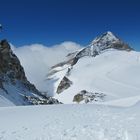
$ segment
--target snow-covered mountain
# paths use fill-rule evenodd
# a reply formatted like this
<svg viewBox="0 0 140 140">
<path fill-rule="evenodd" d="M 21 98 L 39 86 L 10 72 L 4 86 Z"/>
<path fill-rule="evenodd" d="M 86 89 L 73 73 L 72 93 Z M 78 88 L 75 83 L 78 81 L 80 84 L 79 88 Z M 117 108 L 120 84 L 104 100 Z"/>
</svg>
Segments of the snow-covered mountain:
<svg viewBox="0 0 140 140">
<path fill-rule="evenodd" d="M 53 66 L 49 74 L 48 73 L 48 78 L 45 84 L 48 84 L 49 89 L 48 90 L 49 93 L 55 95 L 53 96 L 63 103 L 93 103 L 98 101 L 98 103 L 109 103 L 113 101 L 116 104 L 123 104 L 123 102 L 130 100 L 137 102 L 140 98 L 140 73 L 139 75 L 140 67 L 140 53 L 135 51 L 126 43 L 112 33 L 111 32 L 107 32 L 102 35 L 94 39 L 87 47 L 67 55 L 67 61 L 58 64 Z"/>
<path fill-rule="evenodd" d="M 140 138 L 140 94 L 140 53 L 135 51 L 125 43 L 110 32 L 108 32 L 92 41 L 89 46 L 73 53 L 67 55 L 67 61 L 58 64 L 52 67 L 47 80 L 44 84 L 47 84 L 48 88 L 48 92 L 46 93 L 53 94 L 60 101 L 66 104 L 57 105 L 49 106 L 51 105 L 43 106 L 32 106 L 0 107 L 0 140 L 76 140 L 139 140 Z M 44 104 L 59 103 L 58 101 L 50 97 L 41 94 L 27 79 L 25 75 L 24 70 L 15 54 L 11 51 L 10 46 L 6 40 L 0 41 L 0 106 L 24 105 L 35 104 Z M 69 103 L 97 103 L 95 104 L 67 105 Z"/>
<path fill-rule="evenodd" d="M 9 44 L 6 40 L 2 40 L 1 42 L 0 40 L 0 106 L 6 106 L 21 105 L 40 104 L 45 104 L 58 103 L 58 101 L 52 98 L 49 98 L 43 95 L 37 90 L 35 86 L 28 81 L 25 75 L 25 73 L 23 68 L 21 65 L 19 60 L 16 56 L 12 51 Z"/>
</svg>

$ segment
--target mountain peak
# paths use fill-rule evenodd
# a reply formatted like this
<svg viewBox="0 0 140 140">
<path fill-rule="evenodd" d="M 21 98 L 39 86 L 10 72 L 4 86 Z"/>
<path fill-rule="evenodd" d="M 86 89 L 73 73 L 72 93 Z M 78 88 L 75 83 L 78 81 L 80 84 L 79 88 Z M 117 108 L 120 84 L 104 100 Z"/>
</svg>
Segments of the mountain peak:
<svg viewBox="0 0 140 140">
<path fill-rule="evenodd" d="M 69 59 L 68 60 L 68 61 L 63 62 L 56 65 L 51 68 L 54 68 L 60 66 L 62 66 L 68 63 L 72 65 L 75 65 L 80 58 L 86 56 L 90 56 L 94 57 L 102 53 L 106 50 L 114 49 L 117 50 L 126 51 L 130 51 L 134 49 L 132 48 L 126 43 L 119 38 L 110 31 L 108 31 L 99 36 L 94 39 L 87 47 L 80 49 L 80 50 L 67 55 Z"/>
<path fill-rule="evenodd" d="M 91 48 L 91 52 L 94 53 L 94 51 L 97 51 L 99 53 L 104 50 L 111 48 L 113 49 L 124 50 L 128 51 L 133 50 L 130 46 L 123 41 L 111 32 L 110 31 L 106 31 L 108 32 L 104 33 L 98 37 L 97 37 L 93 40 L 89 46 Z"/>
<path fill-rule="evenodd" d="M 117 35 L 113 35 L 115 34 L 110 31 L 106 31 L 108 32 L 104 33 L 108 38 L 116 40 L 121 40 L 117 37 L 115 36 Z"/>
<path fill-rule="evenodd" d="M 110 31 L 108 31 L 105 33 L 111 36 L 116 36 Z"/>
<path fill-rule="evenodd" d="M 116 38 L 116 34 L 115 36 L 112 32 L 108 31 L 99 36 L 95 38 L 92 42 L 92 44 L 94 44 L 98 46 L 99 44 L 103 45 L 101 44 L 107 43 L 107 46 L 109 42 L 109 44 L 112 43 L 116 42 L 121 41 L 117 36 Z"/>
</svg>

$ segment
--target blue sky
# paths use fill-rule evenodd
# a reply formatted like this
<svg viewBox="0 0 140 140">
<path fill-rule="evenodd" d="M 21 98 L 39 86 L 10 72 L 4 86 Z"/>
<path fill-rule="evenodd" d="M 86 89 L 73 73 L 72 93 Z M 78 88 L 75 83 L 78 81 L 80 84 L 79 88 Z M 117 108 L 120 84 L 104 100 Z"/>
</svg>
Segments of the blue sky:
<svg viewBox="0 0 140 140">
<path fill-rule="evenodd" d="M 66 41 L 73 41 L 78 43 L 82 45 L 86 45 L 97 36 L 107 31 L 111 31 L 120 37 L 125 41 L 129 43 L 135 49 L 140 51 L 140 5 L 138 0 L 23 0 L 0 0 L 0 22 L 3 26 L 4 29 L 2 33 L 0 33 L 0 38 L 6 38 L 12 43 L 17 46 L 20 46 L 28 44 L 39 43 L 47 45 L 52 45 Z"/>
</svg>

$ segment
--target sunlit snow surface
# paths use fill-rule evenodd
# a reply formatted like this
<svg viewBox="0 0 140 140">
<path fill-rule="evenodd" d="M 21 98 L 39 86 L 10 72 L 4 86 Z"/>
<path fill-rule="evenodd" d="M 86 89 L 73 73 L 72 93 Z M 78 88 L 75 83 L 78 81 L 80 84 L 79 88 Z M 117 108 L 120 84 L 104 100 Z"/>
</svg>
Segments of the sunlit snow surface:
<svg viewBox="0 0 140 140">
<path fill-rule="evenodd" d="M 62 70 L 63 71 L 58 72 L 51 77 L 52 79 L 52 85 L 54 85 L 50 88 L 50 92 L 54 91 L 55 97 L 56 98 L 60 101 L 67 104 L 72 103 L 73 103 L 73 97 L 82 90 L 86 90 L 90 92 L 97 92 L 106 94 L 105 101 L 105 102 L 123 99 L 130 99 L 130 97 L 140 99 L 140 53 L 138 52 L 133 51 L 129 52 L 126 51 L 108 50 L 95 57 L 85 57 L 80 59 L 76 65 L 74 65 L 68 78 L 73 82 L 73 83 L 70 88 L 64 91 L 60 94 L 56 94 L 56 89 L 58 86 L 63 77 L 66 73 L 67 72 L 67 68 Z"/>
<path fill-rule="evenodd" d="M 35 106 L 13 107 L 0 107 L 0 140 L 140 140 L 140 105 L 138 102 L 137 104 L 128 108 L 120 107 L 107 106 L 103 105 L 92 105 L 94 104 L 86 105 L 87 104 L 81 105 L 69 105 Z"/>
<path fill-rule="evenodd" d="M 95 57 L 87 57 L 81 58 L 78 62 L 73 68 L 69 77 L 68 78 L 73 82 L 72 86 L 59 95 L 55 94 L 56 98 L 65 103 L 72 103 L 73 97 L 77 93 L 82 90 L 97 92 L 103 92 L 106 96 L 104 102 L 93 104 L 66 105 L 66 104 L 61 105 L 43 106 L 36 106 L 2 107 L 0 109 L 0 140 L 140 140 L 140 53 L 132 51 L 131 52 L 121 51 L 109 50 Z M 51 77 L 55 84 L 49 89 L 55 92 L 58 85 L 61 80 L 67 71 L 67 66 L 62 68 L 63 70 L 57 73 Z M 12 105 L 10 101 L 9 103 L 1 94 L 0 99 L 2 106 L 5 102 L 5 104 Z"/>
</svg>

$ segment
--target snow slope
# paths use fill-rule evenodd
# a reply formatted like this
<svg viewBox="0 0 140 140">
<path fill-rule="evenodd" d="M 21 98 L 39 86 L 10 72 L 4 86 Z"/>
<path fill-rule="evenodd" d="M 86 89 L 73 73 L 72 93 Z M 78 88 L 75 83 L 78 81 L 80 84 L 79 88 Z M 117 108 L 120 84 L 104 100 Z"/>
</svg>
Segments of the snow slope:
<svg viewBox="0 0 140 140">
<path fill-rule="evenodd" d="M 13 107 L 0 107 L 0 140 L 139 140 L 140 138 L 140 103 L 137 104 L 128 108 L 116 107 L 107 106 L 103 105 L 95 105 L 91 104 L 87 105 L 69 105 L 35 106 Z"/>
<path fill-rule="evenodd" d="M 75 102 L 80 103 L 90 103 L 96 101 L 102 101 L 107 102 L 112 101 L 119 102 L 119 101 L 123 102 L 123 99 L 127 100 L 133 99 L 138 97 L 138 102 L 140 97 L 140 73 L 139 75 L 140 67 L 140 53 L 135 51 L 126 43 L 112 33 L 108 31 L 100 36 L 95 38 L 88 46 L 77 51 L 73 53 L 67 55 L 68 60 L 57 64 L 57 65 L 53 66 L 49 74 L 48 78 L 44 84 L 48 86 L 48 94 L 53 96 L 61 102 L 66 104 L 70 104 Z"/>
<path fill-rule="evenodd" d="M 61 94 L 57 94 L 56 92 L 56 88 L 57 88 L 64 75 L 66 75 L 69 66 L 63 67 L 63 69 L 54 74 L 50 77 L 51 80 L 47 81 L 52 83 L 54 92 L 53 93 L 58 100 L 64 103 L 73 103 L 73 98 L 75 94 L 82 90 L 86 90 L 90 92 L 99 92 L 106 94 L 104 101 L 110 101 L 114 100 L 130 98 L 135 96 L 140 98 L 140 72 L 139 74 L 140 68 L 140 54 L 139 52 L 131 51 L 123 51 L 112 49 L 107 49 L 99 55 L 93 58 L 94 57 L 89 57 L 87 56 L 82 58 L 75 64 L 71 70 L 69 77 L 68 75 L 69 80 L 73 82 L 73 84 L 68 89 L 64 90 Z M 52 92 L 52 87 L 51 90 L 50 92 Z M 60 66 L 59 69 L 61 68 Z"/>
</svg>

